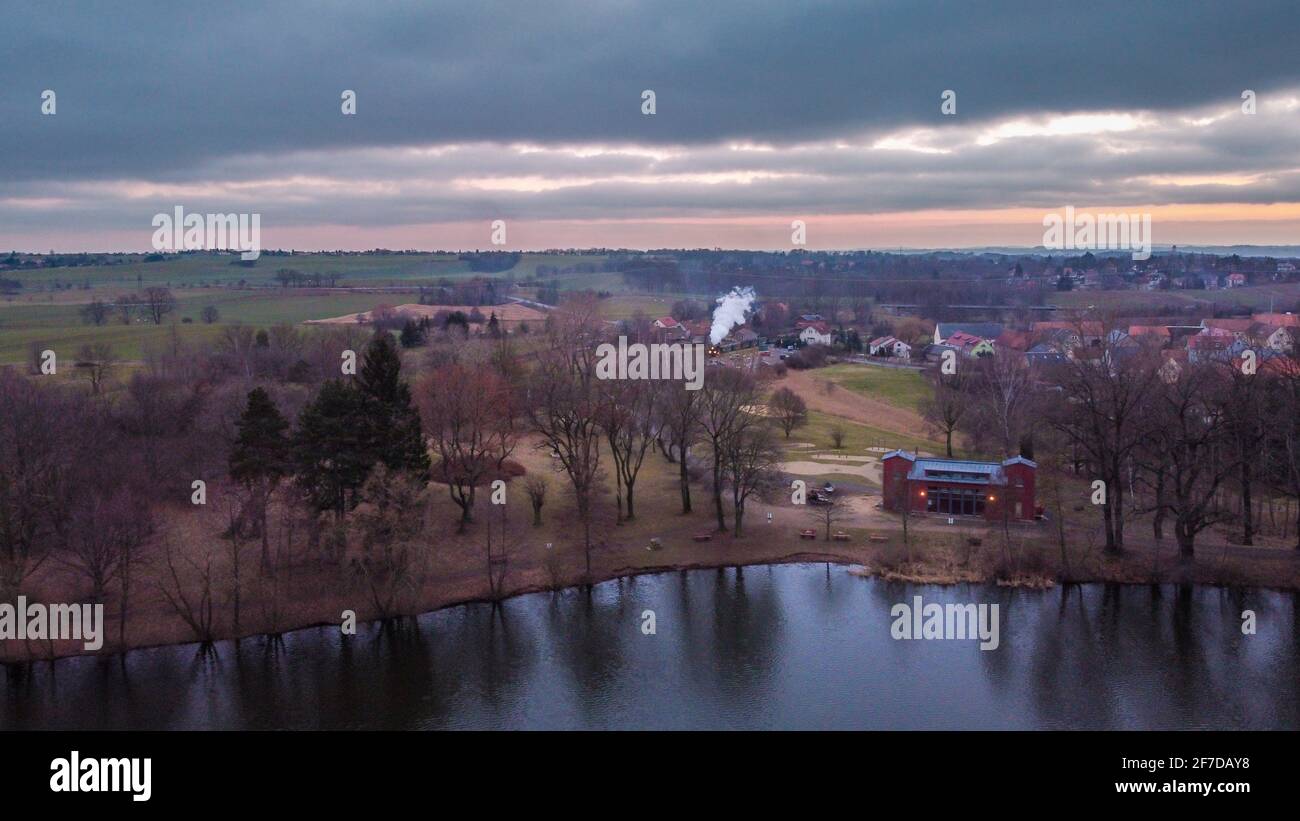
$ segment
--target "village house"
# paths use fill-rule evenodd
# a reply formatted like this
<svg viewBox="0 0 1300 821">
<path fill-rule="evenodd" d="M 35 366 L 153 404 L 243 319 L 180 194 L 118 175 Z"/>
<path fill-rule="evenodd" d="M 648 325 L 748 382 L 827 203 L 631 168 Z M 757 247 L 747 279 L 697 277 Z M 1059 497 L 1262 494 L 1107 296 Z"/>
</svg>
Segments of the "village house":
<svg viewBox="0 0 1300 821">
<path fill-rule="evenodd" d="M 928 513 L 949 516 L 978 516 L 990 520 L 1010 519 L 1020 521 L 1032 521 L 1036 515 L 1035 494 L 1036 463 L 1021 456 L 993 462 L 921 457 L 896 449 L 882 457 L 883 479 L 883 505 L 888 510 L 899 512 L 904 509 L 913 513 Z"/>
<path fill-rule="evenodd" d="M 1169 328 L 1163 325 L 1131 325 L 1128 330 L 1128 336 L 1144 344 L 1151 344 L 1162 348 L 1169 343 L 1171 339 Z"/>
<path fill-rule="evenodd" d="M 911 346 L 892 336 L 883 336 L 872 340 L 868 345 L 868 351 L 870 356 L 890 356 L 909 359 L 911 355 Z"/>
<path fill-rule="evenodd" d="M 1032 335 L 1027 331 L 1006 329 L 993 340 L 995 348 L 1001 350 L 1011 350 L 1025 353 L 1032 345 Z"/>
<path fill-rule="evenodd" d="M 1247 286 L 1248 282 L 1246 275 L 1238 272 L 1234 272 L 1229 274 L 1226 278 L 1226 287 L 1231 288 Z"/>
<path fill-rule="evenodd" d="M 799 334 L 799 338 L 804 344 L 809 345 L 817 344 L 830 346 L 832 343 L 831 330 L 829 325 L 824 322 L 812 322 L 803 327 Z"/>
<path fill-rule="evenodd" d="M 965 322 L 957 323 L 937 323 L 935 329 L 934 344 L 945 344 L 952 335 L 960 332 L 984 339 L 995 339 L 1004 331 L 1004 325 L 997 323 Z"/>
<path fill-rule="evenodd" d="M 948 337 L 945 344 L 953 348 L 963 355 L 970 358 L 989 356 L 994 355 L 994 347 L 991 341 L 962 331 L 957 331 Z"/>
<path fill-rule="evenodd" d="M 1209 318 L 1202 321 L 1201 325 L 1202 329 L 1201 333 L 1205 335 L 1227 337 L 1243 340 L 1251 339 L 1257 323 L 1253 319 L 1245 318 Z"/>
<path fill-rule="evenodd" d="M 1189 350 L 1184 349 L 1170 349 L 1161 352 L 1163 362 L 1158 370 L 1159 377 L 1167 383 L 1171 384 L 1177 381 L 1182 372 L 1184 366 L 1188 361 Z"/>
<path fill-rule="evenodd" d="M 1067 362 L 1067 356 L 1061 349 L 1049 344 L 1037 344 L 1024 353 L 1026 362 L 1031 368 L 1045 368 Z"/>
<path fill-rule="evenodd" d="M 1041 341 L 1055 332 L 1063 332 L 1070 335 L 1074 342 L 1068 347 L 1076 347 L 1080 345 L 1092 346 L 1099 345 L 1105 330 L 1102 322 L 1094 321 L 1073 322 L 1069 321 L 1038 321 L 1031 324 L 1031 332 Z"/>
</svg>

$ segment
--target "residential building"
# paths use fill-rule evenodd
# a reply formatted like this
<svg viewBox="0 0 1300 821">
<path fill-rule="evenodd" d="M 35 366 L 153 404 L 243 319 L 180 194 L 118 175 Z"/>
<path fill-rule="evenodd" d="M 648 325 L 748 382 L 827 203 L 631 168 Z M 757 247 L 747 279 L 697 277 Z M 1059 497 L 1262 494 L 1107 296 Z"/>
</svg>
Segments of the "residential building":
<svg viewBox="0 0 1300 821">
<path fill-rule="evenodd" d="M 804 327 L 800 332 L 799 337 L 804 344 L 809 344 L 832 345 L 832 340 L 830 326 L 824 322 L 812 322 Z"/>
<path fill-rule="evenodd" d="M 952 334 L 963 332 L 972 336 L 988 339 L 995 339 L 1004 331 L 1004 325 L 997 323 L 963 322 L 955 323 L 937 323 L 935 329 L 934 344 L 944 344 Z"/>
</svg>

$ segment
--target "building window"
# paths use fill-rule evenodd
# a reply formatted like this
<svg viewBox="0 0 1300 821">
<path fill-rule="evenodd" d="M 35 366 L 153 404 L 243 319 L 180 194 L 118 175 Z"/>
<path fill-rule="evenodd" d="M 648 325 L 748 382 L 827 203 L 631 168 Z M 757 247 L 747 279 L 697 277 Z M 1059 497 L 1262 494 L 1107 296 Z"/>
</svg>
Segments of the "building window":
<svg viewBox="0 0 1300 821">
<path fill-rule="evenodd" d="M 952 488 L 928 486 L 926 492 L 926 511 L 948 515 L 978 516 L 984 514 L 986 499 L 983 489 Z"/>
</svg>

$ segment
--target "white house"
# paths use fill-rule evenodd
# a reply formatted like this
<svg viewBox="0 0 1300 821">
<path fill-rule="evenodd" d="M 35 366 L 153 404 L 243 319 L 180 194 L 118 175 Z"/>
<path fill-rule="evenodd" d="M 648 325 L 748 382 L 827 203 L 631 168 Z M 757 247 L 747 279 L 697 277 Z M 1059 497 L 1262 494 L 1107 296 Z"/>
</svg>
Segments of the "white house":
<svg viewBox="0 0 1300 821">
<path fill-rule="evenodd" d="M 1265 334 L 1264 343 L 1271 349 L 1280 353 L 1290 353 L 1294 345 L 1293 329 L 1286 327 L 1275 327 L 1273 328 L 1265 328 L 1262 335 Z"/>
<path fill-rule="evenodd" d="M 900 340 L 894 340 L 892 347 L 892 355 L 897 358 L 906 359 L 911 359 L 911 346 Z"/>
<path fill-rule="evenodd" d="M 830 346 L 832 342 L 832 338 L 830 332 L 830 327 L 823 322 L 813 322 L 803 329 L 800 333 L 799 337 L 802 342 L 807 345 L 817 344 Z"/>
<path fill-rule="evenodd" d="M 868 351 L 870 356 L 883 356 L 892 354 L 893 344 L 898 341 L 895 337 L 889 336 L 882 336 L 870 341 L 868 345 Z"/>
</svg>

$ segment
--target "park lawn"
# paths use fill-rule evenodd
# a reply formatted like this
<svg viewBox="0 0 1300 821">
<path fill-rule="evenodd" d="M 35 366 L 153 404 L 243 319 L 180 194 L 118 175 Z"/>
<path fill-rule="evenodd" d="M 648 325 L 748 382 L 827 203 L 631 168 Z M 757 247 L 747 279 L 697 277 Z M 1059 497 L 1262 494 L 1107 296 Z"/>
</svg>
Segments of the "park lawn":
<svg viewBox="0 0 1300 821">
<path fill-rule="evenodd" d="M 902 435 L 815 411 L 809 411 L 807 424 L 794 430 L 788 441 L 813 443 L 817 452 L 837 452 L 847 454 L 864 454 L 883 455 L 878 451 L 874 452 L 868 451 L 868 447 L 879 447 L 891 449 L 901 448 L 906 450 L 919 449 L 923 452 L 942 452 L 943 444 L 921 437 Z M 844 431 L 843 447 L 837 451 L 833 447 L 831 432 L 836 425 Z M 809 459 L 810 449 L 793 449 L 786 454 L 788 459 Z"/>
<path fill-rule="evenodd" d="M 870 365 L 840 364 L 816 370 L 816 377 L 829 380 L 840 386 L 857 393 L 869 396 L 900 408 L 916 412 L 922 401 L 930 396 L 931 388 L 919 371 Z"/>
</svg>

